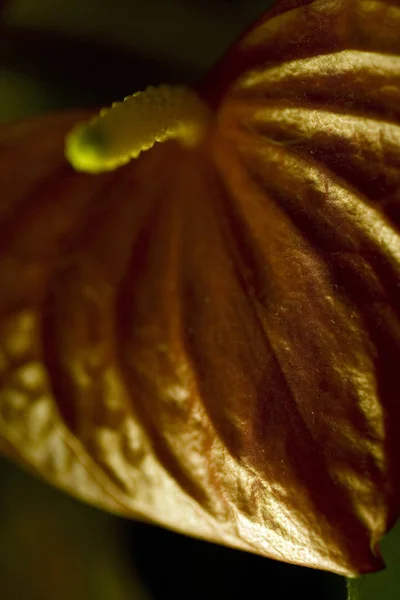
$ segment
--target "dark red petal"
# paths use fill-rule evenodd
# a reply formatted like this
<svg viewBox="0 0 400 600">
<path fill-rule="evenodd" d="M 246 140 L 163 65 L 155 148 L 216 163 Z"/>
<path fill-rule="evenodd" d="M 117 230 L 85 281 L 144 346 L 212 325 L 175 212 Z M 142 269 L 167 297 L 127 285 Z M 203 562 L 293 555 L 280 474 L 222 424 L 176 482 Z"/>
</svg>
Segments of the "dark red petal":
<svg viewBox="0 0 400 600">
<path fill-rule="evenodd" d="M 0 206 L 0 444 L 3 451 L 21 460 L 58 485 L 105 508 L 158 522 L 174 529 L 283 560 L 349 575 L 381 568 L 377 542 L 398 516 L 399 494 L 400 283 L 399 186 L 399 10 L 395 3 L 338 0 L 307 2 L 281 2 L 244 37 L 221 64 L 214 100 L 220 105 L 212 133 L 203 147 L 189 152 L 172 143 L 157 145 L 139 160 L 109 175 L 87 176 L 74 173 L 62 158 L 64 135 L 78 115 L 51 118 L 3 127 L 0 142 L 0 186 L 4 192 Z"/>
</svg>

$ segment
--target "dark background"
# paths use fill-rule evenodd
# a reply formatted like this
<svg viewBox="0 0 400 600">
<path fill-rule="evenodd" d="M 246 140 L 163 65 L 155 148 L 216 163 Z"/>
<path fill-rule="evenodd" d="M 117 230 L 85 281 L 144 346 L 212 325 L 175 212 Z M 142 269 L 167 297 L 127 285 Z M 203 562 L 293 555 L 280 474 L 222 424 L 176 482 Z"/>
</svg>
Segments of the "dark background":
<svg viewBox="0 0 400 600">
<path fill-rule="evenodd" d="M 0 459 L 0 597 L 4 600 L 140 600 L 188 599 L 230 600 L 261 598 L 306 598 L 310 600 L 344 600 L 346 596 L 344 578 L 327 573 L 290 565 L 193 539 L 152 526 L 108 515 L 77 501 L 24 473 L 7 461 Z"/>
</svg>

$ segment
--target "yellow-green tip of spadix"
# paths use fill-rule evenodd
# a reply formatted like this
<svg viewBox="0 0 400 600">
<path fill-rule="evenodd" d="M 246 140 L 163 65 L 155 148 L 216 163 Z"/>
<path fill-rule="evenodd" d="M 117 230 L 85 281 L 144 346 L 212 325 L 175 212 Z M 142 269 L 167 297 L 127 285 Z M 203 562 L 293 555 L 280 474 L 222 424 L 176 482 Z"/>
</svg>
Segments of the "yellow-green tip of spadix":
<svg viewBox="0 0 400 600">
<path fill-rule="evenodd" d="M 91 173 L 96 173 L 113 169 L 113 165 L 107 168 L 106 163 L 107 156 L 105 135 L 95 123 L 89 122 L 77 126 L 69 133 L 66 139 L 65 150 L 65 156 L 75 170 Z"/>
<path fill-rule="evenodd" d="M 210 111 L 194 92 L 184 87 L 163 85 L 156 88 L 152 87 L 128 97 L 123 102 L 113 104 L 110 109 L 103 109 L 98 116 L 90 121 L 76 125 L 66 138 L 65 153 L 67 159 L 76 170 L 91 173 L 96 173 L 112 170 L 126 163 L 133 158 L 137 158 L 141 152 L 148 150 L 157 142 L 163 142 L 169 139 L 175 139 L 186 147 L 193 147 L 200 143 L 210 122 Z"/>
</svg>

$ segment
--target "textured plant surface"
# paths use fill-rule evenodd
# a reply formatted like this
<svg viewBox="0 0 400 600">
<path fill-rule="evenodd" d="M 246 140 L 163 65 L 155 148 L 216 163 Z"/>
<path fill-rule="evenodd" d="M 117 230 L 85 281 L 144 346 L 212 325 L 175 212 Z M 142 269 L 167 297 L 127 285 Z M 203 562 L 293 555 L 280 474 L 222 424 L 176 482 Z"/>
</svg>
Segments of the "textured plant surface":
<svg viewBox="0 0 400 600">
<path fill-rule="evenodd" d="M 378 540 L 396 519 L 399 505 L 400 271 L 400 124 L 400 5 L 398 1 L 342 0 L 282 0 L 239 40 L 198 89 L 214 113 L 203 143 L 189 150 L 172 141 L 156 145 L 137 160 L 114 172 L 94 176 L 75 173 L 64 159 L 64 138 L 72 126 L 87 115 L 66 113 L 0 127 L 0 446 L 3 452 L 72 493 L 108 510 L 155 521 L 168 527 L 282 560 L 350 575 L 380 569 Z"/>
</svg>

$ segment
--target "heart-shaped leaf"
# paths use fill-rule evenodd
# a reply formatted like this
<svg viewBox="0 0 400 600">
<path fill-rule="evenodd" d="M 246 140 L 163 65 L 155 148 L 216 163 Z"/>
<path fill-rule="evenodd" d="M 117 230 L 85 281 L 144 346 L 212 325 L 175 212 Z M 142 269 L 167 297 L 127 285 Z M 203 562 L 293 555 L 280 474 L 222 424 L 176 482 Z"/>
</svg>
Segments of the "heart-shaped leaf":
<svg viewBox="0 0 400 600">
<path fill-rule="evenodd" d="M 400 10 L 398 1 L 342 0 L 282 0 L 237 42 L 198 89 L 215 113 L 207 136 L 196 148 L 186 149 L 174 140 L 158 144 L 133 163 L 110 173 L 95 176 L 75 173 L 63 159 L 64 136 L 82 115 L 68 114 L 3 126 L 0 132 L 0 446 L 4 452 L 75 495 L 113 511 L 154 521 L 184 532 L 282 560 L 350 575 L 380 568 L 378 541 L 397 518 L 399 506 L 400 272 L 400 56 Z"/>
</svg>

